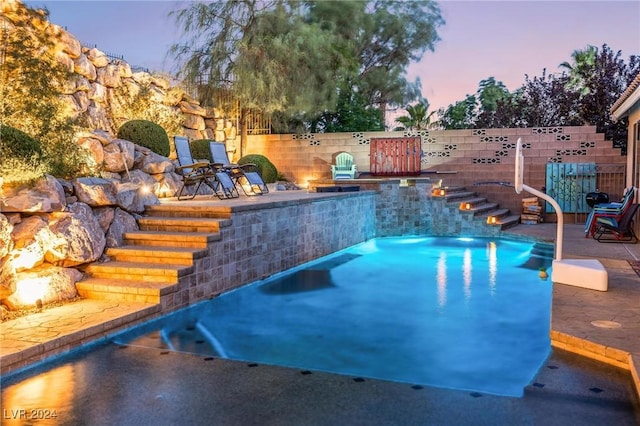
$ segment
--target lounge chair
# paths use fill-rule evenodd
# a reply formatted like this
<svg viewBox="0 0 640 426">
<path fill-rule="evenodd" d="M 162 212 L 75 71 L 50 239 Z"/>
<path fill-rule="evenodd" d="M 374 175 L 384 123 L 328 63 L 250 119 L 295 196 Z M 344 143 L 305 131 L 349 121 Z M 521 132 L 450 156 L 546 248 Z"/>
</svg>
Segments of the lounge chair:
<svg viewBox="0 0 640 426">
<path fill-rule="evenodd" d="M 620 221 L 622 217 L 632 204 L 634 199 L 635 191 L 635 187 L 628 188 L 621 202 L 617 202 L 601 204 L 596 204 L 587 218 L 585 225 L 585 237 L 594 236 L 596 232 L 597 226 L 598 218 L 613 218 L 617 221 Z"/>
<path fill-rule="evenodd" d="M 242 189 L 245 194 L 249 196 L 266 194 L 269 190 L 266 184 L 259 173 L 256 165 L 252 163 L 243 164 L 241 165 L 230 162 L 224 143 L 211 141 L 209 144 L 210 152 L 212 160 L 212 164 L 218 173 L 223 172 L 227 173 L 234 183 L 238 184 Z"/>
<path fill-rule="evenodd" d="M 342 152 L 336 156 L 335 164 L 331 165 L 332 180 L 347 179 L 355 179 L 355 175 L 357 172 L 357 168 L 353 160 L 353 156 L 346 152 Z"/>
<path fill-rule="evenodd" d="M 633 219 L 640 205 L 638 204 L 632 204 L 618 222 L 614 217 L 602 217 L 597 219 L 597 227 L 594 236 L 595 239 L 600 242 L 627 242 L 635 244 L 639 241 L 633 229 L 634 223 Z"/>
<path fill-rule="evenodd" d="M 176 169 L 177 173 L 182 176 L 182 185 L 176 195 L 178 200 L 187 199 L 193 199 L 198 192 L 199 188 L 203 183 L 211 188 L 216 193 L 216 178 L 213 170 L 208 162 L 204 161 L 195 161 L 192 156 L 188 138 L 183 136 L 174 136 L 174 141 L 179 165 Z M 183 198 L 183 192 L 187 186 L 196 185 L 191 195 Z"/>
<path fill-rule="evenodd" d="M 211 188 L 219 199 L 228 198 L 237 198 L 239 195 L 233 183 L 227 175 L 216 170 L 212 166 L 208 161 L 197 161 L 193 159 L 188 138 L 184 136 L 174 136 L 174 142 L 178 159 L 180 165 L 176 170 L 183 178 L 182 186 L 176 195 L 179 200 L 184 199 L 193 199 L 203 183 Z M 191 196 L 182 198 L 182 193 L 188 185 L 197 185 Z"/>
</svg>

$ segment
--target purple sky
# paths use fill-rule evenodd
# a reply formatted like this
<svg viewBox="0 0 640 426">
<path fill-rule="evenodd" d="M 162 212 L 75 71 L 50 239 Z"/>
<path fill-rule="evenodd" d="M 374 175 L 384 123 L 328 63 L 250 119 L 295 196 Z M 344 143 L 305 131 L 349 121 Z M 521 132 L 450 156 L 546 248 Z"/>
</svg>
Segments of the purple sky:
<svg viewBox="0 0 640 426">
<path fill-rule="evenodd" d="M 503 82 L 511 92 L 524 83 L 525 74 L 540 76 L 545 67 L 548 73 L 558 72 L 560 62 L 570 61 L 571 53 L 590 44 L 600 47 L 605 43 L 615 51 L 621 50 L 626 62 L 631 54 L 640 55 L 640 1 L 455 1 L 448 0 L 439 2 L 446 24 L 439 29 L 441 41 L 436 44 L 435 51 L 425 53 L 422 60 L 408 69 L 409 80 L 420 77 L 424 94 L 434 110 L 464 99 L 466 95 L 475 93 L 481 80 L 492 76 Z M 181 34 L 167 12 L 178 9 L 183 2 L 173 1 L 41 1 L 25 1 L 31 7 L 47 6 L 51 21 L 66 28 L 83 43 L 95 44 L 100 50 L 124 56 L 126 62 L 156 70 L 170 71 L 171 61 L 165 61 L 168 48 Z"/>
</svg>

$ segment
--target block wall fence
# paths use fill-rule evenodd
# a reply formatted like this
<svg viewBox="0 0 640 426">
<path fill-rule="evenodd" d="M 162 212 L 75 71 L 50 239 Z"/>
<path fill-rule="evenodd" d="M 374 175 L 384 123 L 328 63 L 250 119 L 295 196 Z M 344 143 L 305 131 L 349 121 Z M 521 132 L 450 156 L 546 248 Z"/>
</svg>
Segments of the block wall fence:
<svg viewBox="0 0 640 426">
<path fill-rule="evenodd" d="M 346 151 L 352 154 L 362 177 L 370 178 L 370 139 L 377 138 L 420 136 L 422 149 L 421 169 L 422 175 L 441 178 L 443 186 L 463 186 L 516 213 L 520 211 L 522 197 L 531 196 L 525 193 L 518 195 L 513 188 L 495 183 L 513 183 L 516 141 L 522 138 L 525 161 L 525 184 L 541 190 L 545 185 L 546 165 L 550 163 L 596 163 L 598 167 L 616 165 L 624 169 L 627 160 L 616 147 L 592 126 L 564 127 L 405 131 L 387 132 L 319 133 L 297 135 L 293 134 L 275 135 L 249 135 L 244 152 L 266 155 L 289 180 L 305 187 L 309 181 L 331 179 L 330 167 L 338 153 Z M 609 193 L 612 200 L 622 196 L 625 181 L 623 176 L 619 188 L 598 188 Z M 569 220 L 581 221 L 585 218 L 570 215 Z"/>
</svg>

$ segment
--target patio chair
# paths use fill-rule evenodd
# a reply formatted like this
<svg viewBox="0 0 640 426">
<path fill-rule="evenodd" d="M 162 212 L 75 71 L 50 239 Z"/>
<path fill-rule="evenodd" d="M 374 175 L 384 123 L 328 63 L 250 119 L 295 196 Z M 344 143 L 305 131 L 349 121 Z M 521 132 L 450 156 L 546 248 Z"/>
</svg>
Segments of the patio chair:
<svg viewBox="0 0 640 426">
<path fill-rule="evenodd" d="M 214 171 L 208 162 L 204 161 L 195 161 L 192 156 L 188 138 L 184 136 L 174 136 L 174 142 L 179 165 L 176 169 L 177 173 L 182 177 L 182 185 L 176 195 L 178 200 L 187 199 L 193 199 L 203 183 L 208 186 L 216 193 L 216 177 Z M 196 185 L 195 189 L 191 195 L 183 198 L 183 192 L 187 186 Z"/>
<path fill-rule="evenodd" d="M 640 205 L 638 204 L 632 204 L 621 218 L 619 222 L 613 217 L 602 217 L 597 219 L 597 227 L 593 238 L 600 242 L 626 242 L 634 244 L 638 242 L 638 239 L 633 229 L 634 223 L 633 219 Z"/>
<path fill-rule="evenodd" d="M 331 165 L 332 180 L 345 179 L 355 179 L 355 175 L 357 172 L 357 168 L 353 160 L 353 156 L 346 152 L 342 152 L 336 156 L 335 164 Z"/>
<path fill-rule="evenodd" d="M 635 192 L 635 187 L 632 186 L 627 189 L 621 202 L 617 202 L 601 204 L 596 204 L 587 218 L 585 225 L 585 237 L 595 236 L 597 226 L 598 218 L 613 218 L 617 221 L 620 221 L 622 217 L 631 205 L 633 203 Z"/>
<path fill-rule="evenodd" d="M 209 144 L 210 152 L 212 160 L 212 164 L 218 173 L 223 172 L 227 173 L 234 183 L 239 185 L 247 196 L 261 195 L 269 192 L 268 187 L 259 173 L 257 165 L 250 163 L 240 165 L 230 162 L 224 143 L 211 141 Z"/>
</svg>

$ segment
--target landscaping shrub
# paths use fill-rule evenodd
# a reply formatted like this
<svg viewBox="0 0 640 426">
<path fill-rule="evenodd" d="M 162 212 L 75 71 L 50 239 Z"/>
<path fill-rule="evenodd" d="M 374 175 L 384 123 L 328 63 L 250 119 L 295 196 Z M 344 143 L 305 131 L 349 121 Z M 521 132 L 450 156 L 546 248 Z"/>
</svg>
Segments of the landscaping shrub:
<svg viewBox="0 0 640 426">
<path fill-rule="evenodd" d="M 192 157 L 196 160 L 204 160 L 212 162 L 212 159 L 209 146 L 210 139 L 199 139 L 190 142 Z"/>
<path fill-rule="evenodd" d="M 15 128 L 1 124 L 0 129 L 0 173 L 3 183 L 8 184 L 13 184 L 33 181 L 43 176 L 46 172 L 46 167 L 43 161 L 43 156 L 41 143 L 27 134 Z"/>
<path fill-rule="evenodd" d="M 12 127 L 4 125 L 0 125 L 0 149 L 2 149 L 2 158 L 11 157 L 25 159 L 31 159 L 34 155 L 41 158 L 42 154 L 42 149 L 40 141 L 38 141 L 22 131 Z"/>
<path fill-rule="evenodd" d="M 128 140 L 136 144 L 150 149 L 154 152 L 165 157 L 169 157 L 170 149 L 169 138 L 165 130 L 159 125 L 147 120 L 130 120 L 122 125 L 118 130 L 117 137 L 121 139 Z"/>
<path fill-rule="evenodd" d="M 264 156 L 259 154 L 250 154 L 242 157 L 237 163 L 241 165 L 243 164 L 252 163 L 256 165 L 261 176 L 265 183 L 272 183 L 276 182 L 278 175 L 278 171 L 274 164 Z"/>
</svg>

